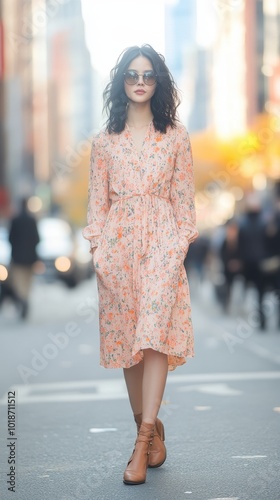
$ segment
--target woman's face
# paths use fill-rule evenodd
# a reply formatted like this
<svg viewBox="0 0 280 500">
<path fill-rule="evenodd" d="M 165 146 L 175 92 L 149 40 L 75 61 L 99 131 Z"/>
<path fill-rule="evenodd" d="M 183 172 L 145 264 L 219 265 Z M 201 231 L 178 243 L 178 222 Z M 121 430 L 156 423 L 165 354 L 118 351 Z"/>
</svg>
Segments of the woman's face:
<svg viewBox="0 0 280 500">
<path fill-rule="evenodd" d="M 154 81 L 152 77 L 154 73 L 153 67 L 149 59 L 143 56 L 139 56 L 133 60 L 128 67 L 127 72 L 131 71 L 136 72 L 139 76 L 138 81 L 132 84 L 129 84 L 124 81 L 124 86 L 125 92 L 129 100 L 135 103 L 141 104 L 150 101 L 156 89 L 156 81 Z M 152 85 L 148 85 L 143 79 L 143 75 L 145 75 L 147 79 L 148 83 L 152 83 Z"/>
</svg>

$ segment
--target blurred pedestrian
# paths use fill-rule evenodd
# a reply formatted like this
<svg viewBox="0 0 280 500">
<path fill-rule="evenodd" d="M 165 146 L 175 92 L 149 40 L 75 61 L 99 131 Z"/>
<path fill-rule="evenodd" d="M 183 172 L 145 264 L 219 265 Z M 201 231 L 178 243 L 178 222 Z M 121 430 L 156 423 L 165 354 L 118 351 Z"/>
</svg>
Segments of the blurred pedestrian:
<svg viewBox="0 0 280 500">
<path fill-rule="evenodd" d="M 196 276 L 198 277 L 198 282 L 202 282 L 205 276 L 205 271 L 207 259 L 210 249 L 210 238 L 205 234 L 199 236 L 194 242 L 191 246 L 188 252 L 185 262 L 185 266 L 189 273 L 193 271 Z"/>
<path fill-rule="evenodd" d="M 225 236 L 220 248 L 219 255 L 222 265 L 224 277 L 224 282 L 223 293 L 221 297 L 223 308 L 228 312 L 231 300 L 232 289 L 237 276 L 240 276 L 242 269 L 242 265 L 240 253 L 239 240 L 239 226 L 238 222 L 234 217 L 226 222 L 225 227 Z"/>
<path fill-rule="evenodd" d="M 264 275 L 266 286 L 266 288 L 274 292 L 277 304 L 278 324 L 280 329 L 280 197 L 275 199 L 275 203 L 271 212 L 265 225 L 265 257 L 262 263 L 262 271 Z"/>
<path fill-rule="evenodd" d="M 37 255 L 36 248 L 39 242 L 39 237 L 36 220 L 29 212 L 27 206 L 27 199 L 23 199 L 21 203 L 21 210 L 11 221 L 9 235 L 9 239 L 11 247 L 10 283 L 21 309 L 21 316 L 24 320 L 28 314 L 29 308 L 29 298 L 34 270 L 34 265 L 37 260 Z"/>
<path fill-rule="evenodd" d="M 177 119 L 178 94 L 175 84 L 162 56 L 149 45 L 129 47 L 121 55 L 111 73 L 111 80 L 104 92 L 105 107 L 109 116 L 106 126 L 93 140 L 92 147 L 88 225 L 84 230 L 84 235 L 91 243 L 99 295 L 99 314 L 101 349 L 101 365 L 107 368 L 123 368 L 130 402 L 138 432 L 134 450 L 124 474 L 124 483 L 129 484 L 145 483 L 147 467 L 159 467 L 166 459 L 163 424 L 157 417 L 165 388 L 167 372 L 186 362 L 186 358 L 194 355 L 189 291 L 184 262 L 190 243 L 198 236 L 195 220 L 193 168 L 190 140 L 186 129 Z"/>
<path fill-rule="evenodd" d="M 265 321 L 266 321 L 263 304 L 263 299 L 265 291 L 265 279 L 262 270 L 262 262 L 265 257 L 265 225 L 262 216 L 262 206 L 256 194 L 254 193 L 248 195 L 246 209 L 244 214 L 240 221 L 239 236 L 239 247 L 240 257 L 242 264 L 242 272 L 245 282 L 245 287 L 254 286 L 257 292 L 258 300 L 259 325 L 261 329 L 265 329 Z"/>
</svg>

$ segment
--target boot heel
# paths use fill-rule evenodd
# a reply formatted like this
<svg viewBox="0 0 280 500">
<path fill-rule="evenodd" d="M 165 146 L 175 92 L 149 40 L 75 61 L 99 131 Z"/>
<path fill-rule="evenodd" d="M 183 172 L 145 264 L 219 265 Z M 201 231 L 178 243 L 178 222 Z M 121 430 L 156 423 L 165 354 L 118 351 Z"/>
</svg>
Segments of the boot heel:
<svg viewBox="0 0 280 500">
<path fill-rule="evenodd" d="M 163 424 L 158 418 L 157 421 L 157 426 L 159 433 L 160 439 L 163 441 L 165 441 L 165 432 Z"/>
<path fill-rule="evenodd" d="M 150 451 L 148 467 L 152 468 L 156 468 L 161 466 L 165 462 L 167 454 L 166 453 L 166 448 L 164 443 L 165 435 L 164 426 L 160 419 L 156 419 L 154 439 Z"/>
</svg>

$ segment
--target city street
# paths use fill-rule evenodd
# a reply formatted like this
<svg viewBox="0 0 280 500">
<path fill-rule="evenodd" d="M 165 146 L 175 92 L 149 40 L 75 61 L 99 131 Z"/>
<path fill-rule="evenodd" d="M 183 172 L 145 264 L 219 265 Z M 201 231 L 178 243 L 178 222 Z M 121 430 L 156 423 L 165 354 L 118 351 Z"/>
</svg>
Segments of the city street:
<svg viewBox="0 0 280 500">
<path fill-rule="evenodd" d="M 280 0 L 143 0 L 137 5 L 127 0 L 0 0 L 0 500 L 280 500 L 280 4 Z M 159 417 L 164 423 L 167 458 L 159 468 L 148 468 L 145 484 L 125 485 L 122 478 L 136 441 L 137 429 L 129 400 L 138 414 L 137 391 L 142 399 L 144 420 L 153 422 L 160 402 Z M 192 351 L 189 297 L 191 301 L 195 356 L 169 374 L 162 399 L 166 368 L 164 356 L 146 349 L 142 392 L 134 382 L 143 364 L 125 374 L 130 393 L 129 399 L 122 369 L 104 369 L 100 364 L 99 311 L 96 269 L 99 281 L 103 362 L 126 363 L 133 343 L 136 350 L 148 347 L 169 349 L 170 356 Z M 143 462 L 137 447 L 135 467 L 141 479 Z M 187 283 L 182 273 L 182 258 L 189 278 Z M 133 331 L 137 314 L 137 336 Z"/>
<path fill-rule="evenodd" d="M 264 333 L 256 329 L 252 294 L 234 314 L 239 299 L 238 292 L 230 316 L 225 316 L 214 299 L 210 283 L 191 287 L 196 346 L 196 357 L 169 375 L 160 416 L 164 422 L 166 432 L 167 460 L 161 468 L 148 471 L 146 484 L 132 487 L 123 484 L 122 475 L 135 441 L 135 427 L 126 393 L 121 370 L 105 370 L 99 366 L 99 348 L 96 281 L 95 277 L 70 290 L 59 284 L 34 283 L 30 317 L 24 324 L 20 322 L 12 305 L 7 303 L 0 313 L 1 331 L 0 426 L 1 499 L 40 500 L 131 500 L 136 499 L 167 500 L 280 500 L 280 334 L 276 329 L 275 298 L 267 296 L 266 302 L 270 328 Z M 8 425 L 8 397 L 16 400 L 15 425 Z M 14 464 L 15 493 L 9 490 L 7 480 L 13 458 Z M 7 434 L 12 428 L 16 434 Z"/>
</svg>

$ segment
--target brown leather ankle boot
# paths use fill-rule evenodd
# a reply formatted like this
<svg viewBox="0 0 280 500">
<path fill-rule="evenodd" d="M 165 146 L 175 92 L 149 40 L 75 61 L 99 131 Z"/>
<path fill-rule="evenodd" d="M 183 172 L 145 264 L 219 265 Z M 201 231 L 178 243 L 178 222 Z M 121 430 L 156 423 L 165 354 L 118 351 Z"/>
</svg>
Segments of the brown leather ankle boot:
<svg viewBox="0 0 280 500">
<path fill-rule="evenodd" d="M 154 433 L 154 429 L 155 425 L 149 423 L 143 422 L 141 424 L 136 442 L 134 451 L 124 473 L 123 483 L 131 485 L 143 484 L 146 480 L 146 473 L 147 469 L 150 450 L 153 440 Z"/>
<path fill-rule="evenodd" d="M 161 466 L 165 462 L 167 454 L 165 444 L 164 445 L 165 435 L 164 428 L 163 424 L 158 417 L 156 420 L 154 432 L 154 437 L 149 456 L 148 467 L 152 468 L 156 468 Z M 134 419 L 137 425 L 137 433 L 138 435 L 142 420 L 142 414 L 138 414 L 134 415 Z M 134 452 L 134 450 L 130 459 L 131 460 Z"/>
<path fill-rule="evenodd" d="M 165 438 L 164 426 L 160 419 L 157 418 L 155 424 L 154 437 L 150 452 L 149 457 L 148 467 L 152 468 L 156 468 L 161 466 L 165 462 L 167 454 L 166 449 L 164 442 Z"/>
</svg>

